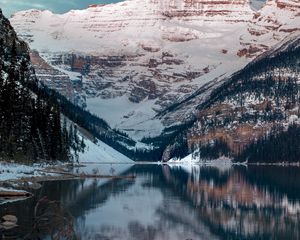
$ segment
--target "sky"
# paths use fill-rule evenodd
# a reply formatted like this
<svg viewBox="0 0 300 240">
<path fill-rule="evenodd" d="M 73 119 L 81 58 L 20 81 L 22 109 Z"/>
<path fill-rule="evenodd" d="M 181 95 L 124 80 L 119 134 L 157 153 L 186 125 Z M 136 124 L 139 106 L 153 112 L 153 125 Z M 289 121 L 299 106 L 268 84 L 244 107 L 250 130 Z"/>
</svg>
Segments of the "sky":
<svg viewBox="0 0 300 240">
<path fill-rule="evenodd" d="M 21 10 L 34 9 L 46 9 L 51 11 L 55 13 L 64 13 L 72 9 L 83 9 L 87 7 L 88 5 L 98 3 L 96 4 L 110 3 L 119 2 L 122 0 L 0 0 L 0 7 L 5 15 L 5 16 L 10 17 L 13 13 Z"/>
</svg>

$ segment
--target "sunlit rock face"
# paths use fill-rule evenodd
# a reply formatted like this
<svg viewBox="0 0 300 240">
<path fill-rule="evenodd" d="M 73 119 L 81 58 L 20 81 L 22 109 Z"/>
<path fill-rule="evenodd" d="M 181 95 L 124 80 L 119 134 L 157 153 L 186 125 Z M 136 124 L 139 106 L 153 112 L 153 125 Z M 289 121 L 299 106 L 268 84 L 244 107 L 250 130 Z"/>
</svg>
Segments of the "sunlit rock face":
<svg viewBox="0 0 300 240">
<path fill-rule="evenodd" d="M 241 36 L 241 41 L 245 48 L 241 49 L 239 53 L 242 57 L 242 55 L 252 56 L 262 52 L 268 49 L 270 45 L 275 45 L 287 36 L 291 34 L 299 35 L 300 29 L 299 25 L 300 17 L 300 2 L 298 1 L 268 0 L 263 8 L 255 14 L 253 18 L 250 22 L 248 26 L 248 34 Z"/>
<path fill-rule="evenodd" d="M 234 1 L 222 0 L 189 0 L 185 1 L 179 0 L 172 0 L 168 1 L 158 1 L 160 6 L 162 10 L 162 15 L 172 18 L 176 17 L 180 18 L 199 17 L 203 17 L 203 21 L 235 21 L 233 22 L 245 21 L 245 16 L 242 17 L 243 14 L 250 15 L 252 14 L 249 10 L 249 2 L 246 0 L 238 0 Z"/>
<path fill-rule="evenodd" d="M 159 119 L 155 117 L 158 113 L 179 101 L 189 96 L 206 84 L 211 84 L 211 88 L 217 85 L 221 80 L 242 68 L 253 59 L 289 35 L 294 27 L 291 22 L 299 20 L 297 13 L 298 2 L 288 0 L 286 6 L 279 2 L 270 2 L 258 12 L 252 10 L 248 1 L 244 0 L 233 1 L 221 0 L 129 0 L 117 4 L 101 5 L 93 5 L 84 10 L 74 10 L 62 15 L 54 14 L 48 11 L 29 10 L 17 13 L 10 20 L 19 34 L 30 44 L 31 48 L 38 51 L 41 61 L 45 61 L 52 68 L 41 72 L 41 79 L 52 87 L 57 88 L 53 81 L 57 81 L 57 76 L 63 76 L 64 83 L 60 87 L 66 86 L 69 90 L 59 89 L 75 102 L 84 106 L 85 98 L 88 109 L 105 119 L 114 127 L 121 129 L 137 139 L 144 137 L 159 135 L 162 129 L 183 121 L 194 112 L 194 104 L 187 106 L 181 111 L 164 116 Z M 280 21 L 285 27 L 277 31 L 275 18 L 283 13 L 288 13 Z M 210 92 L 205 90 L 197 101 L 201 101 Z M 269 21 L 269 15 L 274 13 L 274 19 Z M 37 70 L 42 65 L 36 62 Z M 272 7 L 272 11 L 267 9 Z"/>
</svg>

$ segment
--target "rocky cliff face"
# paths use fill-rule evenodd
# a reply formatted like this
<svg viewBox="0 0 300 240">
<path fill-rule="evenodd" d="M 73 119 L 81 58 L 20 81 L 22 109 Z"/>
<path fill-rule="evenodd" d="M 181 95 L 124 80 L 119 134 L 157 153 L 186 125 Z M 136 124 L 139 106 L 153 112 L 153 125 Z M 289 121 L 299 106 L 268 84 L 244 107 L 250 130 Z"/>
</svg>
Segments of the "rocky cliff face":
<svg viewBox="0 0 300 240">
<path fill-rule="evenodd" d="M 251 12 L 249 10 L 249 0 L 237 0 L 233 1 L 223 0 L 190 0 L 186 1 L 178 0 L 170 0 L 168 1 L 154 1 L 159 5 L 161 10 L 161 14 L 169 18 L 184 18 L 187 20 L 191 20 L 196 18 L 197 20 L 201 19 L 204 21 L 215 21 L 238 22 L 245 21 L 245 15 L 251 16 Z M 243 17 L 240 16 L 244 15 Z"/>
<path fill-rule="evenodd" d="M 1 47 L 2 47 L 4 51 L 3 55 L 11 55 L 12 49 L 15 42 L 16 46 L 15 44 L 16 55 L 17 54 L 19 58 L 28 58 L 29 60 L 29 53 L 28 55 L 29 50 L 28 46 L 25 42 L 18 39 L 16 33 L 10 23 L 9 20 L 4 17 L 0 8 L 0 33 Z"/>
<path fill-rule="evenodd" d="M 299 33 L 300 29 L 299 24 L 300 14 L 299 16 L 300 8 L 300 1 L 290 1 L 272 0 L 268 0 L 263 8 L 254 15 L 248 26 L 248 33 L 241 37 L 241 43 L 246 47 L 239 51 L 239 55 L 245 55 L 249 57 L 254 56 L 265 51 L 265 50 L 269 49 L 269 46 L 273 46 L 279 43 L 285 37 L 291 34 Z"/>
<path fill-rule="evenodd" d="M 271 48 L 288 35 L 298 31 L 296 26 L 299 21 L 299 3 L 295 1 L 270 1 L 258 12 L 254 12 L 246 0 L 229 1 L 225 0 L 166 0 L 129 0 L 120 3 L 107 5 L 93 5 L 84 10 L 72 11 L 62 15 L 57 15 L 47 11 L 31 10 L 15 14 L 11 20 L 18 33 L 39 53 L 32 54 L 38 75 L 42 81 L 83 105 L 86 98 L 87 108 L 105 119 L 114 127 L 121 129 L 137 139 L 144 137 L 160 135 L 163 129 L 184 121 L 194 114 L 195 105 L 203 100 L 224 79 L 243 67 L 257 56 Z"/>
</svg>

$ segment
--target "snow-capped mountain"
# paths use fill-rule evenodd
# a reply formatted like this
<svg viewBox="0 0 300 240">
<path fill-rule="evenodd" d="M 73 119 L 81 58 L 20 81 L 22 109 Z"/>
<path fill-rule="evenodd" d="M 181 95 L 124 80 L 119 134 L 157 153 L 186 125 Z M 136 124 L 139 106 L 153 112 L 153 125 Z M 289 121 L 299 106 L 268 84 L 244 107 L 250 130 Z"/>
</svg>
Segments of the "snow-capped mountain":
<svg viewBox="0 0 300 240">
<path fill-rule="evenodd" d="M 87 105 L 87 109 L 109 122 L 114 127 L 122 130 L 137 139 L 161 134 L 163 129 L 187 120 L 194 112 L 195 106 L 205 99 L 220 82 L 245 66 L 255 58 L 282 41 L 288 35 L 300 32 L 299 27 L 300 16 L 299 12 L 300 2 L 295 0 L 270 0 L 258 11 L 254 11 L 247 0 L 138 0 L 128 0 L 120 3 L 105 5 L 93 5 L 84 10 L 74 10 L 62 15 L 58 15 L 48 11 L 29 10 L 17 13 L 11 17 L 11 22 L 20 36 L 28 42 L 32 50 L 32 60 L 37 70 L 37 75 L 41 80 L 64 94 L 81 105 Z M 171 106 L 177 105 L 197 94 L 193 104 L 185 105 L 177 110 Z M 165 111 L 171 108 L 176 110 Z"/>
</svg>

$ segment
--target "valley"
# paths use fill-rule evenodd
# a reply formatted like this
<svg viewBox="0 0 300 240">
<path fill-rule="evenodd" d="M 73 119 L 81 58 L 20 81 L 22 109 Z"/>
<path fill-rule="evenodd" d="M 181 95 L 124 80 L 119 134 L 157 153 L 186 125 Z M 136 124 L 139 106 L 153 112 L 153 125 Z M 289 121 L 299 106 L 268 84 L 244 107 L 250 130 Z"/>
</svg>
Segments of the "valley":
<svg viewBox="0 0 300 240">
<path fill-rule="evenodd" d="M 165 136 L 167 131 L 194 120 L 198 114 L 197 106 L 207 100 L 212 92 L 229 79 L 235 73 L 257 58 L 269 54 L 281 45 L 289 43 L 289 37 L 299 35 L 299 3 L 295 1 L 268 0 L 261 9 L 254 11 L 248 1 L 189 1 L 129 0 L 121 3 L 102 5 L 92 5 L 84 10 L 76 10 L 60 15 L 48 11 L 32 10 L 16 13 L 10 20 L 21 38 L 28 42 L 32 50 L 31 57 L 38 78 L 47 86 L 57 91 L 76 104 L 105 120 L 110 126 L 123 132 L 138 143 L 142 140 Z"/>
<path fill-rule="evenodd" d="M 0 239 L 117 240 L 248 239 L 299 239 L 300 190 L 300 0 L 129 0 L 121 1 L 105 0 L 106 4 L 73 0 L 58 3 L 54 0 L 40 1 L 0 0 L 0 34 Z M 6 12 L 15 12 L 9 19 L 4 16 Z M 92 4 L 83 8 L 85 2 Z"/>
</svg>

